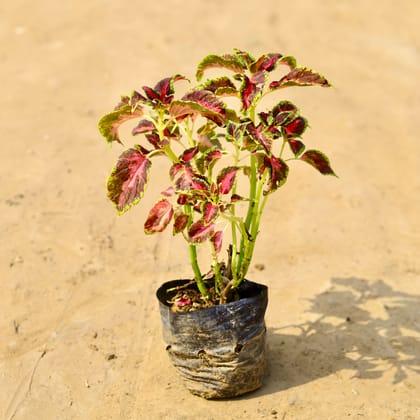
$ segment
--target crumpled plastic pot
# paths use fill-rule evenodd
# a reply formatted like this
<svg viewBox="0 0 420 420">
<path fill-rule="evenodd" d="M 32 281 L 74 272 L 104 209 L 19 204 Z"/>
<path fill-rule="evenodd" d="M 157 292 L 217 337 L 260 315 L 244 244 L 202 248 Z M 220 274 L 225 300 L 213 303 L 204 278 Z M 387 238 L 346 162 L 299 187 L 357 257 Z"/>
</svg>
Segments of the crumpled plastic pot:
<svg viewBox="0 0 420 420">
<path fill-rule="evenodd" d="M 265 344 L 266 330 L 264 318 L 268 300 L 267 286 L 244 280 L 238 289 L 241 300 L 190 312 L 172 312 L 167 301 L 171 296 L 166 290 L 185 284 L 189 280 L 175 280 L 163 284 L 157 291 L 163 330 L 163 336 L 167 350 L 172 362 L 182 377 L 187 388 L 194 394 L 209 399 L 231 398 L 261 388 L 266 367 L 266 348 Z"/>
</svg>

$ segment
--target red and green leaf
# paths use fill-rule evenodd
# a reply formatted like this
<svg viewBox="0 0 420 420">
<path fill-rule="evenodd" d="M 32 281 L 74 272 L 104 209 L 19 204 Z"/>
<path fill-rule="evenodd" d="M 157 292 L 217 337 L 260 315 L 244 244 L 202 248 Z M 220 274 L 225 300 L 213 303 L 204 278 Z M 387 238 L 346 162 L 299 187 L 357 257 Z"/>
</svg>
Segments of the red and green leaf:
<svg viewBox="0 0 420 420">
<path fill-rule="evenodd" d="M 154 124 L 149 120 L 144 119 L 140 121 L 139 121 L 138 125 L 132 130 L 132 134 L 135 135 L 147 132 L 156 130 L 156 128 Z"/>
<path fill-rule="evenodd" d="M 196 146 L 185 150 L 182 154 L 180 158 L 181 161 L 185 163 L 189 162 L 190 161 L 196 156 L 199 151 L 198 146 Z"/>
<path fill-rule="evenodd" d="M 176 234 L 182 232 L 186 227 L 188 223 L 189 217 L 188 215 L 181 212 L 177 214 L 176 214 L 174 218 L 174 220 L 173 233 Z"/>
<path fill-rule="evenodd" d="M 202 86 L 202 89 L 210 91 L 217 96 L 236 96 L 238 93 L 237 89 L 235 85 L 228 76 L 223 76 L 221 77 L 207 80 Z"/>
<path fill-rule="evenodd" d="M 276 53 L 268 53 L 270 54 L 265 54 L 260 57 L 251 65 L 250 70 L 253 74 L 259 71 L 265 71 L 270 72 L 276 68 L 277 63 L 282 56 L 282 54 Z"/>
<path fill-rule="evenodd" d="M 299 137 L 301 136 L 306 129 L 308 124 L 306 119 L 303 117 L 299 116 L 285 126 L 285 131 L 287 136 L 292 138 Z"/>
<path fill-rule="evenodd" d="M 288 138 L 287 140 L 290 147 L 295 157 L 297 157 L 305 150 L 305 146 L 303 142 L 299 140 L 291 138 Z"/>
<path fill-rule="evenodd" d="M 174 163 L 171 167 L 169 171 L 170 179 L 173 180 L 184 167 L 184 164 L 180 163 Z"/>
<path fill-rule="evenodd" d="M 171 115 L 181 119 L 191 115 L 193 116 L 198 114 L 215 122 L 216 124 L 221 125 L 225 120 L 225 105 L 216 95 L 209 91 L 205 90 L 195 90 L 188 93 L 180 100 L 176 100 L 172 102 L 170 110 Z"/>
<path fill-rule="evenodd" d="M 283 185 L 286 182 L 289 171 L 288 165 L 281 159 L 274 156 L 269 157 L 265 155 L 264 161 L 264 165 L 269 171 L 270 177 L 267 184 L 268 185 L 268 189 L 264 191 L 264 194 L 268 194 L 273 192 Z"/>
<path fill-rule="evenodd" d="M 207 224 L 201 219 L 196 222 L 192 224 L 190 228 L 188 233 L 190 242 L 195 243 L 201 243 L 205 241 L 214 234 L 215 223 L 211 223 Z"/>
<path fill-rule="evenodd" d="M 130 96 L 125 95 L 121 96 L 121 100 L 120 101 L 114 109 L 114 111 L 120 110 L 123 106 L 127 105 L 131 105 L 132 111 L 138 106 L 139 102 L 147 103 L 148 102 L 147 98 L 142 95 L 138 92 L 134 90 Z"/>
<path fill-rule="evenodd" d="M 323 153 L 317 150 L 307 150 L 300 158 L 301 160 L 306 162 L 318 170 L 321 174 L 326 175 L 330 175 L 337 176 L 331 167 L 330 162 L 327 156 Z"/>
<path fill-rule="evenodd" d="M 231 190 L 234 184 L 236 176 L 236 174 L 239 169 L 238 167 L 227 167 L 222 169 L 219 173 L 217 177 L 217 182 L 219 186 L 219 192 L 222 194 L 228 194 Z"/>
<path fill-rule="evenodd" d="M 161 192 L 162 195 L 166 197 L 171 197 L 175 194 L 175 190 L 173 186 L 169 186 L 169 187 L 165 189 L 165 190 Z"/>
<path fill-rule="evenodd" d="M 169 104 L 172 100 L 174 96 L 174 82 L 181 80 L 188 80 L 184 76 L 177 74 L 173 76 L 165 78 L 161 80 L 156 84 L 154 88 L 149 87 L 147 86 L 143 86 L 143 90 L 150 101 L 154 103 L 159 102 L 165 104 Z"/>
<path fill-rule="evenodd" d="M 210 202 L 205 202 L 203 208 L 203 218 L 206 224 L 207 223 L 208 223 L 216 218 L 218 214 L 219 208 L 214 204 Z"/>
<path fill-rule="evenodd" d="M 273 120 L 275 126 L 281 126 L 285 124 L 293 119 L 298 115 L 299 111 L 297 107 L 291 101 L 283 100 L 273 107 L 272 112 Z"/>
<path fill-rule="evenodd" d="M 151 163 L 149 159 L 141 152 L 139 147 L 129 149 L 122 154 L 119 158 L 116 166 L 112 171 L 107 183 L 107 193 L 108 197 L 114 204 L 119 214 L 123 213 L 139 202 L 143 194 L 148 181 L 148 176 Z"/>
<path fill-rule="evenodd" d="M 206 152 L 202 154 L 199 158 L 196 159 L 196 164 L 197 168 L 201 174 L 203 174 L 210 169 L 211 170 L 219 159 L 222 157 L 222 153 L 220 150 L 216 149 L 211 149 Z"/>
<path fill-rule="evenodd" d="M 271 141 L 264 135 L 263 130 L 263 128 L 260 124 L 257 128 L 253 123 L 251 123 L 247 126 L 247 130 L 251 137 L 264 148 L 267 154 L 271 153 L 270 152 L 271 146 Z"/>
<path fill-rule="evenodd" d="M 139 105 L 133 110 L 130 105 L 125 105 L 110 113 L 103 116 L 99 121 L 98 126 L 100 133 L 104 136 L 108 143 L 112 143 L 114 141 L 120 143 L 122 143 L 119 137 L 118 131 L 120 126 L 125 122 L 132 119 L 137 118 L 143 115 L 143 110 Z"/>
<path fill-rule="evenodd" d="M 271 82 L 269 86 L 271 90 L 274 90 L 290 86 L 312 86 L 317 85 L 325 87 L 329 87 L 330 85 L 326 78 L 320 74 L 308 68 L 299 67 L 292 70 L 286 75 L 279 80 Z"/>
<path fill-rule="evenodd" d="M 188 190 L 207 191 L 209 187 L 208 183 L 204 177 L 194 172 L 189 164 L 174 164 L 171 169 L 171 176 L 175 177 L 178 172 L 182 172 L 178 177 L 175 182 L 175 186 L 178 191 L 190 191 Z"/>
<path fill-rule="evenodd" d="M 197 80 L 200 81 L 205 71 L 211 68 L 224 68 L 232 71 L 236 73 L 244 73 L 247 67 L 243 60 L 240 56 L 231 54 L 227 54 L 223 55 L 209 55 L 204 58 L 199 64 L 197 68 L 196 75 Z"/>
<path fill-rule="evenodd" d="M 161 232 L 165 229 L 170 222 L 173 216 L 174 211 L 170 202 L 166 199 L 162 199 L 155 204 L 150 211 L 144 225 L 144 230 L 146 234 L 151 234 Z"/>
<path fill-rule="evenodd" d="M 235 48 L 234 50 L 234 54 L 240 59 L 243 64 L 245 68 L 249 69 L 249 68 L 254 61 L 255 63 L 255 57 L 254 57 L 249 53 L 245 51 L 238 49 Z"/>
<path fill-rule="evenodd" d="M 253 102 L 257 94 L 260 90 L 255 83 L 250 80 L 247 76 L 244 76 L 240 91 L 242 104 L 242 108 L 245 110 L 249 109 Z"/>
<path fill-rule="evenodd" d="M 211 238 L 211 242 L 212 242 L 216 253 L 220 253 L 221 249 L 222 249 L 223 237 L 223 232 L 221 231 L 216 231 Z"/>
<path fill-rule="evenodd" d="M 146 134 L 145 135 L 146 139 L 156 148 L 154 149 L 161 149 L 164 145 L 168 143 L 168 141 L 164 139 L 164 141 L 161 141 L 161 140 L 158 133 L 154 132 Z"/>
</svg>

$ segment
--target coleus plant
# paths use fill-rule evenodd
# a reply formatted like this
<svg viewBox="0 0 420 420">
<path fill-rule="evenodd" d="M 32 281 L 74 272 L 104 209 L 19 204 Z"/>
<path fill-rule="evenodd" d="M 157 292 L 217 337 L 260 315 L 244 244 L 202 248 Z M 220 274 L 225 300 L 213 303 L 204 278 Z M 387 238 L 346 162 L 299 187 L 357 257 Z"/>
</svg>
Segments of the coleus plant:
<svg viewBox="0 0 420 420">
<path fill-rule="evenodd" d="M 251 262 L 263 211 L 269 196 L 285 184 L 289 174 L 289 165 L 294 161 L 306 162 L 323 175 L 335 175 L 327 156 L 319 150 L 307 149 L 301 138 L 308 125 L 297 106 L 283 98 L 270 109 L 259 110 L 260 101 L 268 95 L 293 86 L 331 86 L 325 77 L 306 67 L 298 66 L 294 57 L 275 53 L 265 54 L 256 59 L 247 52 L 235 50 L 230 54 L 206 56 L 198 65 L 196 73 L 197 83 L 179 98 L 175 94 L 175 86 L 188 79 L 178 74 L 162 79 L 153 87 L 143 86 L 142 92 L 135 91 L 129 96 L 123 96 L 114 110 L 100 119 L 99 130 L 108 143 L 122 143 L 119 134 L 121 123 L 135 119 L 131 135 L 145 138 L 142 143 L 129 148 L 122 153 L 107 182 L 107 193 L 119 214 L 125 213 L 140 201 L 149 182 L 153 159 L 162 157 L 168 160 L 168 185 L 150 211 L 144 225 L 145 234 L 161 233 L 171 224 L 174 235 L 182 235 L 189 246 L 191 264 L 196 284 L 203 299 L 217 303 L 225 303 L 245 278 Z M 212 254 L 212 268 L 205 276 L 200 270 L 197 255 L 197 245 L 207 242 Z M 204 74 L 210 69 L 222 70 L 222 75 L 202 81 Z M 222 257 L 223 243 L 227 236 L 229 240 L 226 264 Z M 273 71 L 281 65 L 284 71 L 281 77 L 273 79 Z M 230 106 L 231 97 L 236 98 L 236 105 Z"/>
</svg>

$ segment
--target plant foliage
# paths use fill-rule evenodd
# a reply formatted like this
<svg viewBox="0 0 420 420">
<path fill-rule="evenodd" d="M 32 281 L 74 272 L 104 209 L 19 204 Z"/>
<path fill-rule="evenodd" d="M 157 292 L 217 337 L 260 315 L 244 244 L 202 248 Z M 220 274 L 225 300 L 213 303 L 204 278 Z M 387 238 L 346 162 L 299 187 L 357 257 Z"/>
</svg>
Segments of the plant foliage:
<svg viewBox="0 0 420 420">
<path fill-rule="evenodd" d="M 108 142 L 121 142 L 118 129 L 123 122 L 135 119 L 138 123 L 132 130 L 132 135 L 143 137 L 144 141 L 127 149 L 121 155 L 108 180 L 107 193 L 120 215 L 140 202 L 148 182 L 153 159 L 159 155 L 168 159 L 168 186 L 151 209 L 143 228 L 147 234 L 162 232 L 171 224 L 173 235 L 181 234 L 189 246 L 195 281 L 203 297 L 216 296 L 221 303 L 229 299 L 229 292 L 238 287 L 245 277 L 250 265 L 264 207 L 269 196 L 285 184 L 293 161 L 306 162 L 323 175 L 335 175 L 327 156 L 319 150 L 307 150 L 302 138 L 309 124 L 293 103 L 283 98 L 270 109 L 259 110 L 260 102 L 266 96 L 284 88 L 295 86 L 331 86 L 326 78 L 310 69 L 298 66 L 295 58 L 277 53 L 265 54 L 256 59 L 246 52 L 234 49 L 233 53 L 221 55 L 208 55 L 198 65 L 196 73 L 197 83 L 176 99 L 175 82 L 188 80 L 179 74 L 159 80 L 154 87 L 143 86 L 142 92 L 135 91 L 129 96 L 124 96 L 112 112 L 103 116 L 99 122 L 99 130 Z M 201 271 L 197 258 L 196 245 L 208 242 L 212 255 L 212 269 L 205 277 Z M 227 245 L 228 257 L 226 264 L 221 256 L 226 229 L 230 229 L 231 243 Z M 214 69 L 225 71 L 225 75 L 203 80 L 204 74 Z M 227 105 L 226 97 L 236 98 L 238 106 L 233 109 Z M 283 70 L 284 76 L 272 80 L 275 69 Z"/>
</svg>

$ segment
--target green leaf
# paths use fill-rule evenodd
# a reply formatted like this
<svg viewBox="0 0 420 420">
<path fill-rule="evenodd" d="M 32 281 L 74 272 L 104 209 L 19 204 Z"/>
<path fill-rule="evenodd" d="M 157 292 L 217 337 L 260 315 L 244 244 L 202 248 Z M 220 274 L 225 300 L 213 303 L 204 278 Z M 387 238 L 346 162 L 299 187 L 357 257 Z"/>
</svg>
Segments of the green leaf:
<svg viewBox="0 0 420 420">
<path fill-rule="evenodd" d="M 137 118 L 143 115 L 143 110 L 138 104 L 134 110 L 130 105 L 127 104 L 114 111 L 103 116 L 99 121 L 98 126 L 100 133 L 104 136 L 108 143 L 117 142 L 122 144 L 121 139 L 120 141 L 118 130 L 121 124 L 127 121 L 132 119 Z"/>
</svg>

